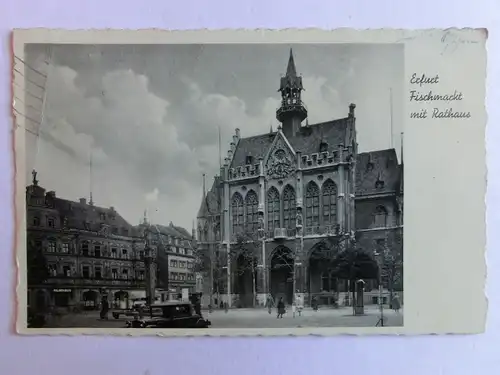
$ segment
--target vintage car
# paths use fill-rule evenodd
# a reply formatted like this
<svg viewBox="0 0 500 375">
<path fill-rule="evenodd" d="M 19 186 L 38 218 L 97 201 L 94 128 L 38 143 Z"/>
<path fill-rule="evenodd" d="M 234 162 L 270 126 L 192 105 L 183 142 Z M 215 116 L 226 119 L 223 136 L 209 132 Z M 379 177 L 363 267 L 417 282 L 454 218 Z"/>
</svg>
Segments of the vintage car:
<svg viewBox="0 0 500 375">
<path fill-rule="evenodd" d="M 148 315 L 141 320 L 138 315 L 135 315 L 133 320 L 125 322 L 128 328 L 208 328 L 212 323 L 194 312 L 192 304 L 188 302 L 174 302 L 172 301 L 152 305 Z"/>
</svg>

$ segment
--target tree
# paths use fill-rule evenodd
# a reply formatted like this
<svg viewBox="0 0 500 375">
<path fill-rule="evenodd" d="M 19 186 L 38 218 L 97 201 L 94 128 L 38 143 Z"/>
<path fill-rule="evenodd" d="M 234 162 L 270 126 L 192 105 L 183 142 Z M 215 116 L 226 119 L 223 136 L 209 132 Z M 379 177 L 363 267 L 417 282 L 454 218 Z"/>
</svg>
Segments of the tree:
<svg viewBox="0 0 500 375">
<path fill-rule="evenodd" d="M 389 299 L 391 306 L 395 289 L 400 289 L 403 281 L 402 275 L 403 271 L 403 265 L 402 236 L 398 233 L 395 237 L 395 241 L 393 242 L 393 246 L 388 247 L 386 244 L 383 249 L 380 249 L 380 263 L 382 275 L 382 280 L 386 283 L 389 294 Z"/>
<path fill-rule="evenodd" d="M 344 242 L 344 246 L 340 253 L 333 259 L 332 264 L 335 272 L 339 278 L 348 280 L 351 286 L 359 279 L 377 279 L 379 272 L 379 268 L 377 263 L 374 259 L 372 254 L 370 254 L 362 249 L 358 248 L 354 236 L 349 237 L 345 236 L 340 240 Z M 355 289 L 351 287 L 352 297 L 352 301 L 356 301 Z"/>
<path fill-rule="evenodd" d="M 28 285 L 34 286 L 42 284 L 46 282 L 50 275 L 49 273 L 47 261 L 41 247 L 36 246 L 30 241 L 28 241 L 27 248 L 27 271 Z"/>
<path fill-rule="evenodd" d="M 235 244 L 231 248 L 231 256 L 232 260 L 231 263 L 236 265 L 235 269 L 238 276 L 244 275 L 247 271 L 251 271 L 252 281 L 252 307 L 255 307 L 256 303 L 256 283 L 257 271 L 256 273 L 257 265 L 257 251 L 258 251 L 260 242 L 253 233 L 244 232 L 237 235 Z"/>
</svg>

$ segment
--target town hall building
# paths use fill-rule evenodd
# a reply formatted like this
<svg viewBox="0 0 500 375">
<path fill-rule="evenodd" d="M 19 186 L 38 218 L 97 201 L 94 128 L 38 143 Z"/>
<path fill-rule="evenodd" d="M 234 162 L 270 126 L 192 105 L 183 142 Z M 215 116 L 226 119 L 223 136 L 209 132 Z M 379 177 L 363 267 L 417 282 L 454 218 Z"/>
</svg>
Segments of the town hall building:
<svg viewBox="0 0 500 375">
<path fill-rule="evenodd" d="M 291 50 L 286 73 L 280 80 L 281 105 L 275 113 L 280 125 L 276 131 L 244 138 L 237 128 L 220 171 L 208 192 L 203 186 L 203 196 L 197 219 L 197 237 L 198 251 L 205 254 L 205 295 L 212 296 L 211 303 L 228 302 L 229 306 L 242 307 L 262 305 L 270 293 L 275 300 L 281 297 L 289 304 L 298 293 L 307 305 L 314 296 L 321 304 L 341 303 L 346 291 L 353 288 L 333 265 L 335 258 L 349 250 L 366 254 L 376 267 L 382 267 L 378 257 L 382 254 L 392 260 L 397 259 L 397 277 L 382 281 L 385 290 L 402 292 L 403 214 L 403 159 L 399 160 L 395 148 L 359 153 L 356 132 L 355 104 L 346 109 L 346 117 L 316 124 L 309 124 L 307 109 L 301 98 L 303 87 L 302 77 L 297 75 L 293 55 Z M 366 303 L 376 302 L 378 282 L 377 276 L 366 274 L 363 281 Z M 252 261 L 248 262 L 248 248 L 251 248 Z"/>
</svg>

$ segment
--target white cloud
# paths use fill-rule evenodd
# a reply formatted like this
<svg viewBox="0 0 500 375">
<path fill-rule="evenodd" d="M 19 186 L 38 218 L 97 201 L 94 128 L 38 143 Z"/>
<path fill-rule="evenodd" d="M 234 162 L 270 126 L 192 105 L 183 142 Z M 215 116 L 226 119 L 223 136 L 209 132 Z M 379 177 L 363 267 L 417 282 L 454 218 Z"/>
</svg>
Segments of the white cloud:
<svg viewBox="0 0 500 375">
<path fill-rule="evenodd" d="M 158 188 L 155 188 L 154 190 L 150 192 L 145 194 L 145 200 L 149 202 L 158 202 L 159 192 Z"/>
</svg>

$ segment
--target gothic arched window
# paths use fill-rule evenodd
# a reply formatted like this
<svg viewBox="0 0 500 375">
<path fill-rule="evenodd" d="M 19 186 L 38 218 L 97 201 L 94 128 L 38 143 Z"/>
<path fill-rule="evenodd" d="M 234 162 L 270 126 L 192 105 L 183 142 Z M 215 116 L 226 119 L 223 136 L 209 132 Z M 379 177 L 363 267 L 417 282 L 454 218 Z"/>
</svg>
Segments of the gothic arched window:
<svg viewBox="0 0 500 375">
<path fill-rule="evenodd" d="M 295 190 L 289 185 L 287 185 L 284 190 L 283 197 L 283 203 L 284 223 L 284 227 L 287 228 L 294 229 L 296 225 L 296 199 Z"/>
<path fill-rule="evenodd" d="M 337 188 L 334 182 L 329 179 L 324 183 L 322 188 L 323 206 L 323 221 L 325 225 L 333 225 L 337 223 Z"/>
<path fill-rule="evenodd" d="M 258 198 L 256 193 L 251 189 L 247 194 L 245 198 L 246 214 L 246 229 L 251 233 L 257 231 L 258 227 Z"/>
<path fill-rule="evenodd" d="M 278 190 L 274 187 L 270 187 L 272 188 L 268 191 L 267 198 L 267 210 L 268 226 L 268 230 L 273 230 L 280 227 L 280 198 Z"/>
<path fill-rule="evenodd" d="M 318 187 L 315 183 L 311 181 L 307 186 L 306 193 L 306 227 L 319 226 L 319 191 Z"/>
<path fill-rule="evenodd" d="M 233 234 L 241 233 L 243 226 L 243 219 L 244 221 L 243 212 L 243 199 L 240 193 L 234 193 L 231 204 L 231 212 L 232 226 L 232 230 Z"/>
<path fill-rule="evenodd" d="M 388 221 L 388 213 L 385 207 L 383 206 L 378 206 L 375 211 L 374 226 L 377 227 L 387 227 Z"/>
</svg>

